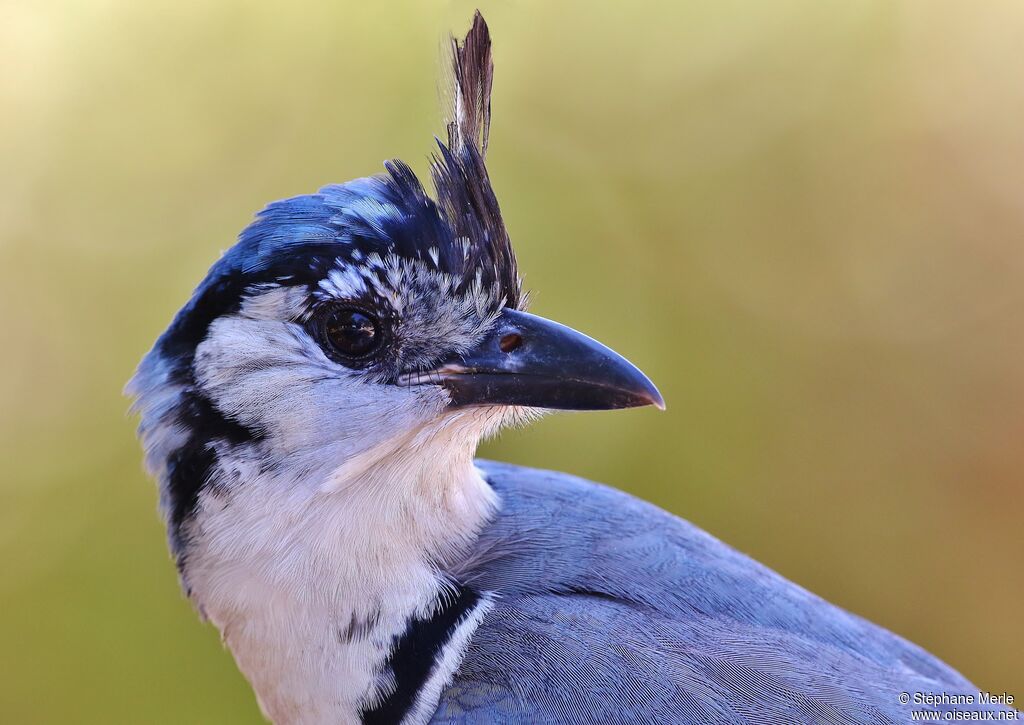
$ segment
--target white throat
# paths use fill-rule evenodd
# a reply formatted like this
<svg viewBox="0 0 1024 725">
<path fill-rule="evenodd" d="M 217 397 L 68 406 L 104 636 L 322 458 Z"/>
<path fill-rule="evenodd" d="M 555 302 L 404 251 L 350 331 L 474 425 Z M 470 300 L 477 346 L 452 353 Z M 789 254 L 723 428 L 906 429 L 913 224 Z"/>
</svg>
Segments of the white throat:
<svg viewBox="0 0 1024 725">
<path fill-rule="evenodd" d="M 441 571 L 463 551 L 497 509 L 497 496 L 472 463 L 482 420 L 466 413 L 412 432 L 355 457 L 334 469 L 257 471 L 252 461 L 221 461 L 222 479 L 203 494 L 189 532 L 192 543 L 186 556 L 185 575 L 193 600 L 215 625 L 257 693 L 263 713 L 276 723 L 351 723 L 395 692 L 397 683 L 386 661 L 412 619 L 428 619 L 451 598 L 452 584 Z M 485 595 L 465 615 L 450 640 L 459 650 L 443 653 L 406 715 L 405 722 L 425 722 L 433 711 L 441 691 L 461 660 L 461 649 L 490 604 Z"/>
</svg>

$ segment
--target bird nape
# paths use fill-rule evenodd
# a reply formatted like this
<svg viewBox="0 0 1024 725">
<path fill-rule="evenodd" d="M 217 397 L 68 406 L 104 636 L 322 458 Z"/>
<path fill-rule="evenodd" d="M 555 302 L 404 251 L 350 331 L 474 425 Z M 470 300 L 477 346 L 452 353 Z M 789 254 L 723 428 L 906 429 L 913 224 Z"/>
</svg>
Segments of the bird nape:
<svg viewBox="0 0 1024 725">
<path fill-rule="evenodd" d="M 492 70 L 488 28 L 478 13 L 465 40 L 451 43 L 455 110 L 432 164 L 433 199 L 403 162 L 388 162 L 385 173 L 270 204 L 217 262 L 144 359 L 130 385 L 148 468 L 160 484 L 161 504 L 183 587 L 201 615 L 213 622 L 253 687 L 265 716 L 279 723 L 573 722 L 746 723 L 896 723 L 910 719 L 900 692 L 976 693 L 969 682 L 927 652 L 810 594 L 687 523 L 623 493 L 569 476 L 473 460 L 480 439 L 544 409 L 605 409 L 664 404 L 654 385 L 627 360 L 582 334 L 526 312 L 515 257 L 485 166 Z"/>
</svg>

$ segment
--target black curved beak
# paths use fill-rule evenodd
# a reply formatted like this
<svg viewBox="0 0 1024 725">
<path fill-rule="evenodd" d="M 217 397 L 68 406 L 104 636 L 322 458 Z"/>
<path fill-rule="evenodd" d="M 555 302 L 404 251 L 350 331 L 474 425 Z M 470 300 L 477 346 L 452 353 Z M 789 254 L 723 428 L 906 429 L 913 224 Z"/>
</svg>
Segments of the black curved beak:
<svg viewBox="0 0 1024 725">
<path fill-rule="evenodd" d="M 450 392 L 452 407 L 483 405 L 511 405 L 564 410 L 596 410 L 625 408 L 652 405 L 664 410 L 664 400 L 652 382 L 636 367 L 620 355 L 589 337 L 566 326 L 520 311 L 505 309 L 492 330 L 477 348 L 429 372 L 416 376 L 416 382 L 439 384 Z"/>
</svg>

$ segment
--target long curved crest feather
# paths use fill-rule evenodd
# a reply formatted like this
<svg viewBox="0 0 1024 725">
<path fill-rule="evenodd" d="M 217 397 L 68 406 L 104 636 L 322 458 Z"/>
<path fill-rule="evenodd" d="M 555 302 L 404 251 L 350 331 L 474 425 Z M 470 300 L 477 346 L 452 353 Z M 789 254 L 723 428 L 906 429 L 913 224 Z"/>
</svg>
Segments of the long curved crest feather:
<svg viewBox="0 0 1024 725">
<path fill-rule="evenodd" d="M 448 142 L 451 149 L 459 152 L 465 144 L 473 144 L 484 157 L 486 153 L 490 120 L 490 99 L 493 76 L 493 62 L 491 54 L 491 44 L 488 27 L 478 10 L 474 15 L 472 26 L 461 45 L 455 38 L 451 38 L 452 57 L 452 68 L 454 80 L 454 108 L 448 124 Z"/>
<path fill-rule="evenodd" d="M 520 309 L 524 303 L 515 255 L 484 165 L 490 122 L 490 103 L 493 69 L 489 31 L 481 14 L 477 10 L 470 29 L 462 42 L 452 38 L 451 45 L 454 86 L 452 115 L 447 125 L 447 144 L 438 142 L 440 153 L 433 158 L 431 171 L 437 194 L 437 201 L 457 236 L 465 244 L 464 251 L 471 268 L 492 270 L 507 306 Z"/>
</svg>

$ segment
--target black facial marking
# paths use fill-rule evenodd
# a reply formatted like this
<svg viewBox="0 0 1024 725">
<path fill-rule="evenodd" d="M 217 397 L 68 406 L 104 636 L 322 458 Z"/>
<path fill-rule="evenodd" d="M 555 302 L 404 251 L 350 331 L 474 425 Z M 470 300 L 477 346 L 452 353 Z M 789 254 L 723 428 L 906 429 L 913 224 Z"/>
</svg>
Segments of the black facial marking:
<svg viewBox="0 0 1024 725">
<path fill-rule="evenodd" d="M 442 649 L 450 640 L 455 631 L 480 600 L 479 594 L 468 587 L 457 585 L 455 595 L 442 602 L 440 608 L 429 618 L 411 620 L 404 633 L 398 637 L 384 668 L 390 668 L 394 676 L 395 690 L 376 706 L 361 713 L 361 719 L 364 725 L 388 725 L 400 722 L 409 711 L 435 665 Z"/>
<path fill-rule="evenodd" d="M 258 441 L 263 437 L 262 432 L 245 426 L 221 413 L 209 400 L 193 389 L 183 394 L 177 412 L 179 425 L 189 432 L 188 441 L 168 457 L 168 474 L 165 494 L 168 500 L 168 520 L 170 533 L 178 559 L 179 568 L 184 565 L 183 527 L 186 521 L 195 510 L 200 492 L 209 482 L 209 478 L 216 463 L 216 455 L 210 445 L 218 440 L 236 445 Z"/>
</svg>

